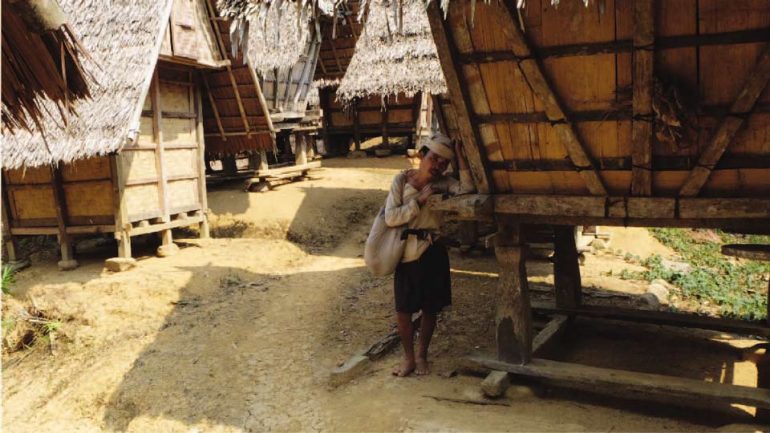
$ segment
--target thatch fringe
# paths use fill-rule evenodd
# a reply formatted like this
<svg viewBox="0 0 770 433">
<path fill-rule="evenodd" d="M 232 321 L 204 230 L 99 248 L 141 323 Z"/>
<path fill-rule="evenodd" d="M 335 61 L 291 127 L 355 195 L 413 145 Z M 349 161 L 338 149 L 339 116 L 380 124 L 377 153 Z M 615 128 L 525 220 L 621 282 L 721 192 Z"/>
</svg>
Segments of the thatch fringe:
<svg viewBox="0 0 770 433">
<path fill-rule="evenodd" d="M 428 22 L 423 0 L 369 0 L 367 17 L 363 33 L 357 43 L 353 57 L 337 91 L 338 98 L 345 102 L 373 95 L 388 96 L 402 94 L 410 97 L 419 92 L 434 94 L 446 93 L 447 89 Z"/>
<path fill-rule="evenodd" d="M 67 116 L 75 114 L 74 102 L 79 99 L 91 97 L 80 57 L 85 57 L 82 47 L 70 28 L 58 4 L 54 1 L 45 2 L 26 0 L 12 2 L 3 0 L 2 5 L 2 104 L 2 124 L 9 132 L 20 128 L 29 129 L 36 125 L 44 134 L 43 125 L 44 116 L 56 117 L 57 124 L 63 124 Z M 44 97 L 52 102 L 55 112 L 50 112 L 41 102 Z"/>
<path fill-rule="evenodd" d="M 4 136 L 2 144 L 2 163 L 5 168 L 29 167 L 70 161 L 96 155 L 102 155 L 117 151 L 138 133 L 142 105 L 156 64 L 164 31 L 169 21 L 172 0 L 135 0 L 128 2 L 121 0 L 61 0 L 62 11 L 70 18 L 73 31 L 95 63 L 82 66 L 94 76 L 88 79 L 89 84 L 100 83 L 91 87 L 91 99 L 81 101 L 77 108 L 78 116 L 69 118 L 63 129 L 48 117 L 41 126 L 47 131 L 44 137 L 36 126 L 30 131 L 18 130 Z M 56 110 L 56 101 L 46 99 L 39 103 L 43 110 L 51 112 Z"/>
</svg>

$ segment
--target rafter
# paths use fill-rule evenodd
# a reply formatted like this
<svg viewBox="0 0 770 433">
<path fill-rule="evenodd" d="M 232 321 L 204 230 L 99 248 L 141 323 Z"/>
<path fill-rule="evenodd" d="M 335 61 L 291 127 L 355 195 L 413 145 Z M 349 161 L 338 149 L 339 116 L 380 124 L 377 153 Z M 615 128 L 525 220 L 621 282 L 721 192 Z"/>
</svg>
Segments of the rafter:
<svg viewBox="0 0 770 433">
<path fill-rule="evenodd" d="M 467 87 L 460 80 L 459 74 L 462 70 L 457 62 L 457 53 L 452 41 L 451 36 L 445 24 L 443 14 L 435 1 L 429 4 L 427 12 L 440 63 L 446 80 L 451 102 L 457 114 L 457 121 L 464 148 L 471 170 L 478 193 L 489 193 L 492 189 L 489 179 L 489 172 L 486 166 L 481 149 L 483 145 L 482 139 L 476 124 L 472 119 L 473 114 L 471 110 L 470 98 Z"/>
<path fill-rule="evenodd" d="M 210 88 L 207 77 L 204 73 L 201 76 L 212 111 L 219 131 L 219 135 L 223 141 L 227 140 L 218 109 Z"/>
<path fill-rule="evenodd" d="M 721 158 L 727 148 L 732 142 L 745 120 L 752 111 L 758 98 L 770 80 L 770 43 L 764 47 L 752 72 L 717 129 L 713 134 L 708 144 L 699 157 L 697 166 L 692 169 L 687 179 L 680 190 L 679 195 L 685 197 L 694 197 L 698 195 L 708 179 L 712 171 Z"/>
<path fill-rule="evenodd" d="M 240 94 L 238 86 L 233 73 L 232 69 L 229 65 L 225 68 L 227 69 L 228 76 L 234 92 L 241 117 L 244 125 L 245 131 L 247 134 L 250 133 L 250 128 L 248 120 Z"/>
<path fill-rule="evenodd" d="M 545 114 L 553 125 L 554 130 L 559 137 L 576 169 L 585 182 L 590 193 L 594 195 L 607 195 L 607 191 L 602 181 L 573 125 L 563 109 L 559 98 L 543 72 L 541 65 L 536 61 L 530 44 L 523 33 L 518 24 L 516 5 L 511 1 L 504 2 L 507 11 L 505 25 L 502 31 L 513 44 L 513 51 L 520 70 L 528 82 L 531 89 L 543 103 Z"/>
</svg>

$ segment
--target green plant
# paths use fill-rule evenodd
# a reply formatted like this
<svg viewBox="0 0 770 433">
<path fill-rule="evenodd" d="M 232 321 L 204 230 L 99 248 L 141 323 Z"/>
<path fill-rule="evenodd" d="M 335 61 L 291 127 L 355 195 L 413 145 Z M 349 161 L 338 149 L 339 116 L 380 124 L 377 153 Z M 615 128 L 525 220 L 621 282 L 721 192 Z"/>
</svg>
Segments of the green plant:
<svg viewBox="0 0 770 433">
<path fill-rule="evenodd" d="M 0 277 L 1 278 L 0 285 L 3 294 L 10 295 L 11 293 L 11 285 L 15 283 L 15 273 L 14 269 L 10 266 L 4 265 L 1 272 Z"/>
<path fill-rule="evenodd" d="M 766 317 L 767 299 L 767 284 L 764 279 L 770 272 L 770 263 L 745 260 L 737 261 L 731 260 L 720 253 L 721 243 L 710 241 L 697 241 L 691 236 L 692 232 L 686 229 L 666 228 L 651 229 L 652 234 L 661 242 L 675 251 L 683 260 L 691 265 L 692 270 L 685 272 L 667 267 L 660 256 L 652 256 L 642 263 L 647 268 L 642 277 L 647 280 L 662 279 L 680 288 L 683 299 L 714 302 L 720 309 L 720 313 L 725 316 L 756 320 Z M 717 236 L 724 243 L 770 243 L 770 236 L 751 236 L 741 237 L 716 231 Z"/>
</svg>

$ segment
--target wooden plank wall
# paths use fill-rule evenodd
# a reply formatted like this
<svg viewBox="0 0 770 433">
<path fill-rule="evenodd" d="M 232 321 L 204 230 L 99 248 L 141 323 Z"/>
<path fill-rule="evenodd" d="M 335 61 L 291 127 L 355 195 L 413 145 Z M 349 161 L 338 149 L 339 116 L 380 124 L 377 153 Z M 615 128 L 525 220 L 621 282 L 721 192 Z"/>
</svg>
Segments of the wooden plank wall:
<svg viewBox="0 0 770 433">
<path fill-rule="evenodd" d="M 631 160 L 634 17 L 633 0 L 607 0 L 584 7 L 581 1 L 562 1 L 557 9 L 547 0 L 528 0 L 520 15 L 529 41 L 545 76 L 610 195 L 631 194 L 632 164 Z M 556 127 L 548 121 L 543 102 L 536 96 L 513 55 L 516 49 L 510 25 L 519 20 L 503 2 L 476 2 L 475 21 L 471 26 L 470 2 L 452 1 L 447 23 L 458 57 L 456 67 L 469 91 L 474 119 L 479 126 L 497 192 L 588 195 L 587 184 L 572 164 Z M 747 81 L 764 47 L 770 42 L 770 2 L 763 0 L 679 0 L 655 2 L 654 70 L 656 76 L 674 85 L 692 108 L 693 134 L 674 145 L 652 139 L 652 196 L 676 196 L 716 126 Z M 751 114 L 703 187 L 700 196 L 768 196 L 770 187 L 770 88 L 765 88 Z M 447 98 L 440 98 L 442 116 L 450 130 L 457 127 Z"/>
<path fill-rule="evenodd" d="M 170 215 L 202 209 L 199 177 L 202 176 L 198 148 L 203 145 L 197 132 L 198 118 L 196 101 L 198 88 L 194 68 L 159 64 L 156 78 L 153 82 L 143 108 L 139 138 L 134 145 L 126 146 L 117 157 L 118 168 L 122 174 L 122 190 L 128 222 L 159 218 L 166 219 Z"/>
<path fill-rule="evenodd" d="M 328 113 L 324 111 L 324 116 L 328 117 L 328 129 L 331 134 L 348 134 L 353 135 L 354 117 L 357 113 L 360 133 L 364 135 L 380 135 L 382 131 L 382 120 L 386 118 L 389 135 L 400 135 L 411 134 L 415 132 L 421 106 L 416 104 L 420 104 L 422 100 L 420 95 L 409 97 L 401 94 L 396 97 L 389 97 L 387 102 L 388 110 L 387 116 L 383 116 L 382 97 L 374 95 L 360 100 L 355 106 L 346 109 L 341 102 L 336 100 L 336 96 L 333 91 L 327 90 L 319 94 L 328 108 Z"/>
<path fill-rule="evenodd" d="M 204 133 L 206 138 L 206 153 L 217 156 L 235 154 L 242 151 L 272 150 L 274 142 L 271 133 L 271 125 L 266 117 L 266 111 L 260 99 L 259 83 L 254 80 L 254 74 L 244 62 L 242 56 L 233 59 L 230 48 L 229 21 L 216 19 L 215 23 L 219 31 L 219 39 L 232 65 L 220 70 L 203 72 L 204 89 L 207 93 L 203 98 Z"/>
<path fill-rule="evenodd" d="M 114 223 L 114 211 L 109 157 L 104 156 L 80 160 L 62 166 L 62 181 L 67 211 L 65 222 L 67 226 L 108 225 Z M 50 168 L 45 166 L 33 168 L 9 170 L 3 172 L 5 193 L 9 206 L 9 222 L 12 227 L 57 227 L 57 221 L 53 187 Z"/>
</svg>

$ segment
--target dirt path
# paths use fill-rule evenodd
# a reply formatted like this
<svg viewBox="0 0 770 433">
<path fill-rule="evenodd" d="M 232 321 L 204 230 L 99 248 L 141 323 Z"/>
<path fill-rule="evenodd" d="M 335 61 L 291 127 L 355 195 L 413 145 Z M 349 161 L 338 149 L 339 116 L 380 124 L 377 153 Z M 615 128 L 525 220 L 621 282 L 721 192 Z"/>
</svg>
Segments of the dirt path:
<svg viewBox="0 0 770 433">
<path fill-rule="evenodd" d="M 479 378 L 445 376 L 459 357 L 476 350 L 491 350 L 496 265 L 492 257 L 453 257 L 454 309 L 442 317 L 433 347 L 433 376 L 395 380 L 388 372 L 399 361 L 396 353 L 376 363 L 372 372 L 334 390 L 327 385 L 329 372 L 336 364 L 392 329 L 391 279 L 370 277 L 360 256 L 371 216 L 384 198 L 389 179 L 406 163 L 400 158 L 381 160 L 334 160 L 312 181 L 284 186 L 265 194 L 247 194 L 232 188 L 214 189 L 210 195 L 215 231 L 236 233 L 244 238 L 188 242 L 176 256 L 167 258 L 142 257 L 136 269 L 118 275 L 102 271 L 102 261 L 110 253 L 101 249 L 81 256 L 82 267 L 71 273 L 57 272 L 51 259 L 19 274 L 15 295 L 21 299 L 31 295 L 40 308 L 61 317 L 65 337 L 57 356 L 50 355 L 45 347 L 3 358 L 3 432 L 82 432 L 111 431 L 148 432 L 393 431 L 699 431 L 705 425 L 682 419 L 682 411 L 618 403 L 610 399 L 537 398 L 527 386 L 516 386 L 509 392 L 508 407 L 485 407 L 435 401 L 429 395 L 465 398 L 478 395 Z M 709 357 L 688 366 L 691 375 L 721 378 L 724 374 Z M 612 348 L 596 341 L 590 354 L 574 349 L 574 356 L 612 363 Z M 601 287 L 601 267 L 614 265 L 610 256 L 588 257 L 600 265 L 585 268 L 586 277 Z M 529 266 L 533 285 L 547 287 L 550 269 L 541 263 Z M 752 380 L 746 366 L 736 362 L 730 366 L 730 381 Z M 718 352 L 713 344 L 704 348 L 694 345 L 683 350 L 680 359 L 690 359 L 694 350 Z M 643 365 L 659 354 L 629 351 Z"/>
</svg>

